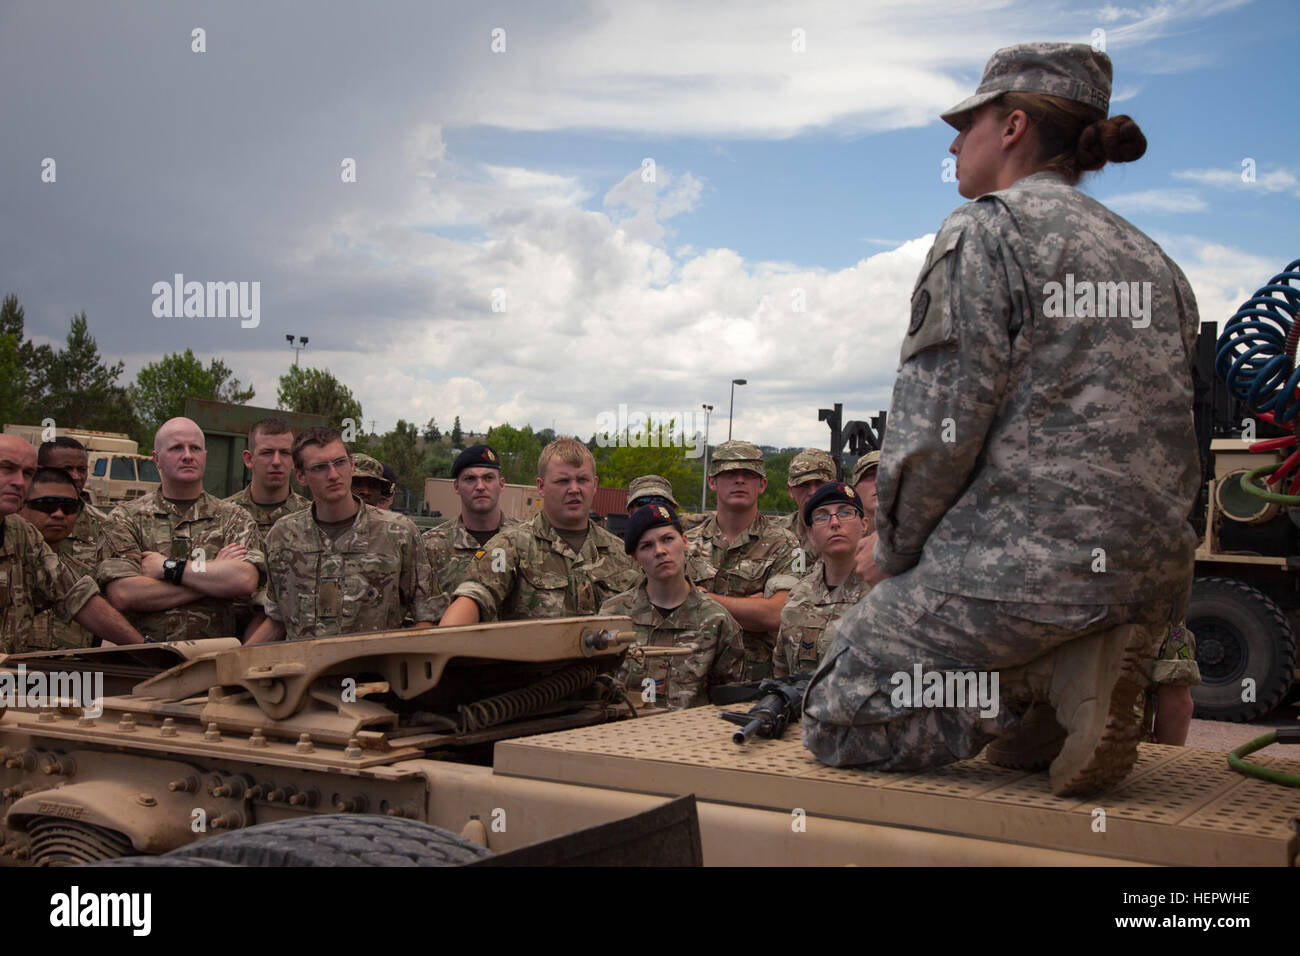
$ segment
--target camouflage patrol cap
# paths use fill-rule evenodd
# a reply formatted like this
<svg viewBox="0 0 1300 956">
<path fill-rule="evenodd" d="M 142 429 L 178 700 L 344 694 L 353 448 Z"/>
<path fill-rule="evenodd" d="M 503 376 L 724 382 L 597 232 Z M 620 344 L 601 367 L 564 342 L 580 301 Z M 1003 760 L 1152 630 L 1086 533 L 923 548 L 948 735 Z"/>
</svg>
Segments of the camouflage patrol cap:
<svg viewBox="0 0 1300 956">
<path fill-rule="evenodd" d="M 733 470 L 744 470 L 756 473 L 762 477 L 766 476 L 764 461 L 760 449 L 751 443 L 737 440 L 730 440 L 720 444 L 714 452 L 709 465 L 709 476 L 714 476 L 724 471 Z"/>
<path fill-rule="evenodd" d="M 628 486 L 628 505 L 631 509 L 638 499 L 655 496 L 663 497 L 676 509 L 681 507 L 673 495 L 670 482 L 661 476 L 653 474 L 648 474 L 633 479 Z"/>
<path fill-rule="evenodd" d="M 851 484 L 855 485 L 861 481 L 869 472 L 877 468 L 880 460 L 880 452 L 877 450 L 872 450 L 861 456 L 856 463 L 853 470 Z"/>
<path fill-rule="evenodd" d="M 354 453 L 353 458 L 353 480 L 364 479 L 374 480 L 384 486 L 386 494 L 392 489 L 392 482 L 385 476 L 384 465 L 373 457 L 360 453 Z"/>
<path fill-rule="evenodd" d="M 834 481 L 836 477 L 836 470 L 834 462 L 829 453 L 817 448 L 807 448 L 795 455 L 789 466 L 787 482 L 788 486 L 796 486 L 817 479 L 826 482 Z"/>
<path fill-rule="evenodd" d="M 1112 62 L 1105 53 L 1096 51 L 1089 45 L 1051 42 L 1037 42 L 1014 45 L 997 50 L 987 63 L 976 93 L 939 115 L 943 120 L 960 131 L 967 123 L 971 112 L 1007 92 L 1039 93 L 1059 97 L 1093 106 L 1104 116 L 1108 114 L 1112 75 Z"/>
</svg>

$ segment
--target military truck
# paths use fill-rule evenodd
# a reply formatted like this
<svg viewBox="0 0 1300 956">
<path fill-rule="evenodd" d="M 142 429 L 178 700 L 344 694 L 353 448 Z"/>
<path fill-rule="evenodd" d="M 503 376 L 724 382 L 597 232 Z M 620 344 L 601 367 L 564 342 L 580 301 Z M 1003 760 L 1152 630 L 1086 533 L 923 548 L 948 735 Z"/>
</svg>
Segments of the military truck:
<svg viewBox="0 0 1300 956">
<path fill-rule="evenodd" d="M 53 865 L 161 855 L 158 863 L 446 863 L 535 850 L 557 840 L 584 840 L 607 853 L 627 850 L 621 862 L 648 863 L 658 841 L 628 841 L 624 821 L 667 811 L 693 794 L 692 822 L 704 864 L 1047 864 L 1296 865 L 1300 836 L 1286 821 L 1295 811 L 1293 790 L 1229 771 L 1222 753 L 1143 744 L 1129 779 L 1106 795 L 1086 799 L 1054 797 L 1045 774 L 1001 768 L 978 758 L 926 773 L 886 773 L 821 766 L 801 745 L 796 727 L 780 738 L 733 743 L 735 728 L 712 706 L 632 717 L 633 704 L 608 677 L 635 639 L 626 617 L 590 617 L 388 632 L 244 648 L 235 639 L 18 655 L 0 664 L 0 865 Z M 1261 754 L 1259 764 L 1296 774 L 1300 763 Z"/>
<path fill-rule="evenodd" d="M 108 432 L 71 428 L 48 428 L 38 425 L 6 424 L 3 433 L 19 435 L 38 449 L 48 434 L 71 437 L 81 442 L 88 450 L 88 477 L 84 488 L 92 504 L 105 508 L 140 497 L 155 490 L 161 482 L 156 466 L 150 457 L 138 454 L 139 444 L 124 433 Z"/>
</svg>

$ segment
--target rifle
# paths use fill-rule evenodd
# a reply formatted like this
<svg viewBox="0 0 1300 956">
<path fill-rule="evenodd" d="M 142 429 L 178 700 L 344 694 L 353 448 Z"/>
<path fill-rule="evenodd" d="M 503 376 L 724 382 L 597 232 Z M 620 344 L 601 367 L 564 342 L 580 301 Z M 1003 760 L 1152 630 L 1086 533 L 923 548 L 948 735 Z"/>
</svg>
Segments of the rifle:
<svg viewBox="0 0 1300 956">
<path fill-rule="evenodd" d="M 799 720 L 802 712 L 802 699 L 812 675 L 808 673 L 782 678 L 767 678 L 760 683 L 758 689 L 763 696 L 747 713 L 724 711 L 720 714 L 725 720 L 740 725 L 742 729 L 735 732 L 732 738 L 737 745 L 742 745 L 754 734 L 769 738 L 781 738 L 789 722 Z"/>
</svg>

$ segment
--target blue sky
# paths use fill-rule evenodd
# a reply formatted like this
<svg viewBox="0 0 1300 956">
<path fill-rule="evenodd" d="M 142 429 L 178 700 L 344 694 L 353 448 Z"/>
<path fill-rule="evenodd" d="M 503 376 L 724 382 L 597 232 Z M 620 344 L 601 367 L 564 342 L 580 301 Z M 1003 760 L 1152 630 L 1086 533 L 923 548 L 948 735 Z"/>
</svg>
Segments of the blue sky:
<svg viewBox="0 0 1300 956">
<path fill-rule="evenodd" d="M 1103 40 L 1116 68 L 1113 111 L 1132 114 L 1150 141 L 1142 161 L 1105 169 L 1083 186 L 1161 242 L 1192 280 L 1204 319 L 1221 319 L 1300 251 L 1300 138 L 1294 120 L 1298 15 L 1292 3 L 1191 0 L 1136 6 L 1028 2 L 652 3 L 41 3 L 0 4 L 0 83 L 15 94 L 2 100 L 0 290 L 20 295 L 33 336 L 61 340 L 70 315 L 85 308 L 103 350 L 133 373 L 170 350 L 220 356 L 273 405 L 276 379 L 291 360 L 285 333 L 312 337 L 302 361 L 331 368 L 384 430 L 398 418 L 482 427 L 504 421 L 591 435 L 597 417 L 623 403 L 647 411 L 725 407 L 731 377 L 751 380 L 737 397 L 736 434 L 769 444 L 826 444 L 816 408 L 839 401 L 854 418 L 887 406 L 912 283 L 932 233 L 962 198 L 939 174 L 953 133 L 935 114 L 972 92 L 994 49 L 1026 39 Z M 150 312 L 152 284 L 180 272 L 197 281 L 260 281 L 262 310 L 256 329 L 223 319 L 160 319 Z M 42 158 L 58 160 L 57 183 L 39 181 Z M 356 159 L 357 182 L 341 182 L 342 159 Z M 205 52 L 192 50 L 193 28 L 205 29 Z M 1241 182 L 1244 159 L 1254 160 L 1255 182 Z M 641 179 L 645 158 L 655 161 L 654 183 Z M 492 51 L 493 29 L 504 30 L 504 50 Z"/>
</svg>

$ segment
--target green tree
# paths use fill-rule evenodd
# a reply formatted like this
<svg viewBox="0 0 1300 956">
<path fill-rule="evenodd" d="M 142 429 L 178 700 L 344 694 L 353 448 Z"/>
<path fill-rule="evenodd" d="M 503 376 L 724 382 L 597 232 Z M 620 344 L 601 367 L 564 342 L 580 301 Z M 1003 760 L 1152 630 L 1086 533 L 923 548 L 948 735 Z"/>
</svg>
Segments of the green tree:
<svg viewBox="0 0 1300 956">
<path fill-rule="evenodd" d="M 280 377 L 277 398 L 278 408 L 295 412 L 324 415 L 336 428 L 345 429 L 349 420 L 356 434 L 363 434 L 362 407 L 349 390 L 328 369 L 304 368 L 292 366 L 288 373 Z"/>
<path fill-rule="evenodd" d="M 489 429 L 486 441 L 491 445 L 501 460 L 503 476 L 508 483 L 535 484 L 537 475 L 537 462 L 543 446 L 530 425 L 520 430 L 506 423 Z"/>
<path fill-rule="evenodd" d="M 143 425 L 150 433 L 168 419 L 182 415 L 186 398 L 204 399 L 243 404 L 254 396 L 253 388 L 241 389 L 239 382 L 222 360 L 213 358 L 206 369 L 189 348 L 183 353 L 170 353 L 158 362 L 147 364 L 137 375 L 135 383 L 130 390 L 133 406 Z"/>
<path fill-rule="evenodd" d="M 451 433 L 451 443 L 454 448 L 463 449 L 462 443 L 464 438 L 459 415 L 455 416 L 453 427 Z"/>
<path fill-rule="evenodd" d="M 0 304 L 0 423 L 31 423 L 31 397 L 29 387 L 35 384 L 38 371 L 38 348 L 25 338 L 25 313 L 16 296 L 10 294 Z"/>
<path fill-rule="evenodd" d="M 139 425 L 132 410 L 127 389 L 117 384 L 125 366 L 120 362 L 110 366 L 102 360 L 95 340 L 88 331 L 85 311 L 72 318 L 65 348 L 55 351 L 45 345 L 34 350 L 38 373 L 29 384 L 29 394 L 36 395 L 29 414 L 37 421 L 52 417 L 58 427 L 76 427 L 138 434 Z"/>
<path fill-rule="evenodd" d="M 431 417 L 422 430 L 422 436 L 426 443 L 436 443 L 441 441 L 441 432 L 436 423 L 436 418 Z"/>
<path fill-rule="evenodd" d="M 758 501 L 759 510 L 768 513 L 788 514 L 795 510 L 795 504 L 787 489 L 788 471 L 790 463 L 797 452 L 791 451 L 774 455 L 765 459 L 765 468 L 768 485 Z"/>
<path fill-rule="evenodd" d="M 399 419 L 394 429 L 384 435 L 372 445 L 374 456 L 391 468 L 397 477 L 398 490 L 395 499 L 395 504 L 417 506 L 424 489 L 424 458 L 417 449 L 416 443 L 418 435 L 417 425 Z M 409 492 L 409 500 L 402 493 L 401 488 Z"/>
<path fill-rule="evenodd" d="M 427 476 L 435 478 L 451 478 L 451 468 L 454 462 L 450 447 L 437 443 L 426 447 L 423 465 L 424 472 Z"/>
<path fill-rule="evenodd" d="M 597 446 L 594 454 L 602 487 L 626 487 L 633 479 L 648 474 L 657 474 L 669 480 L 676 498 L 686 508 L 688 502 L 697 500 L 700 487 L 700 474 L 687 456 L 688 449 L 674 442 L 673 422 L 631 432 L 626 431 L 620 435 L 597 436 Z"/>
</svg>

